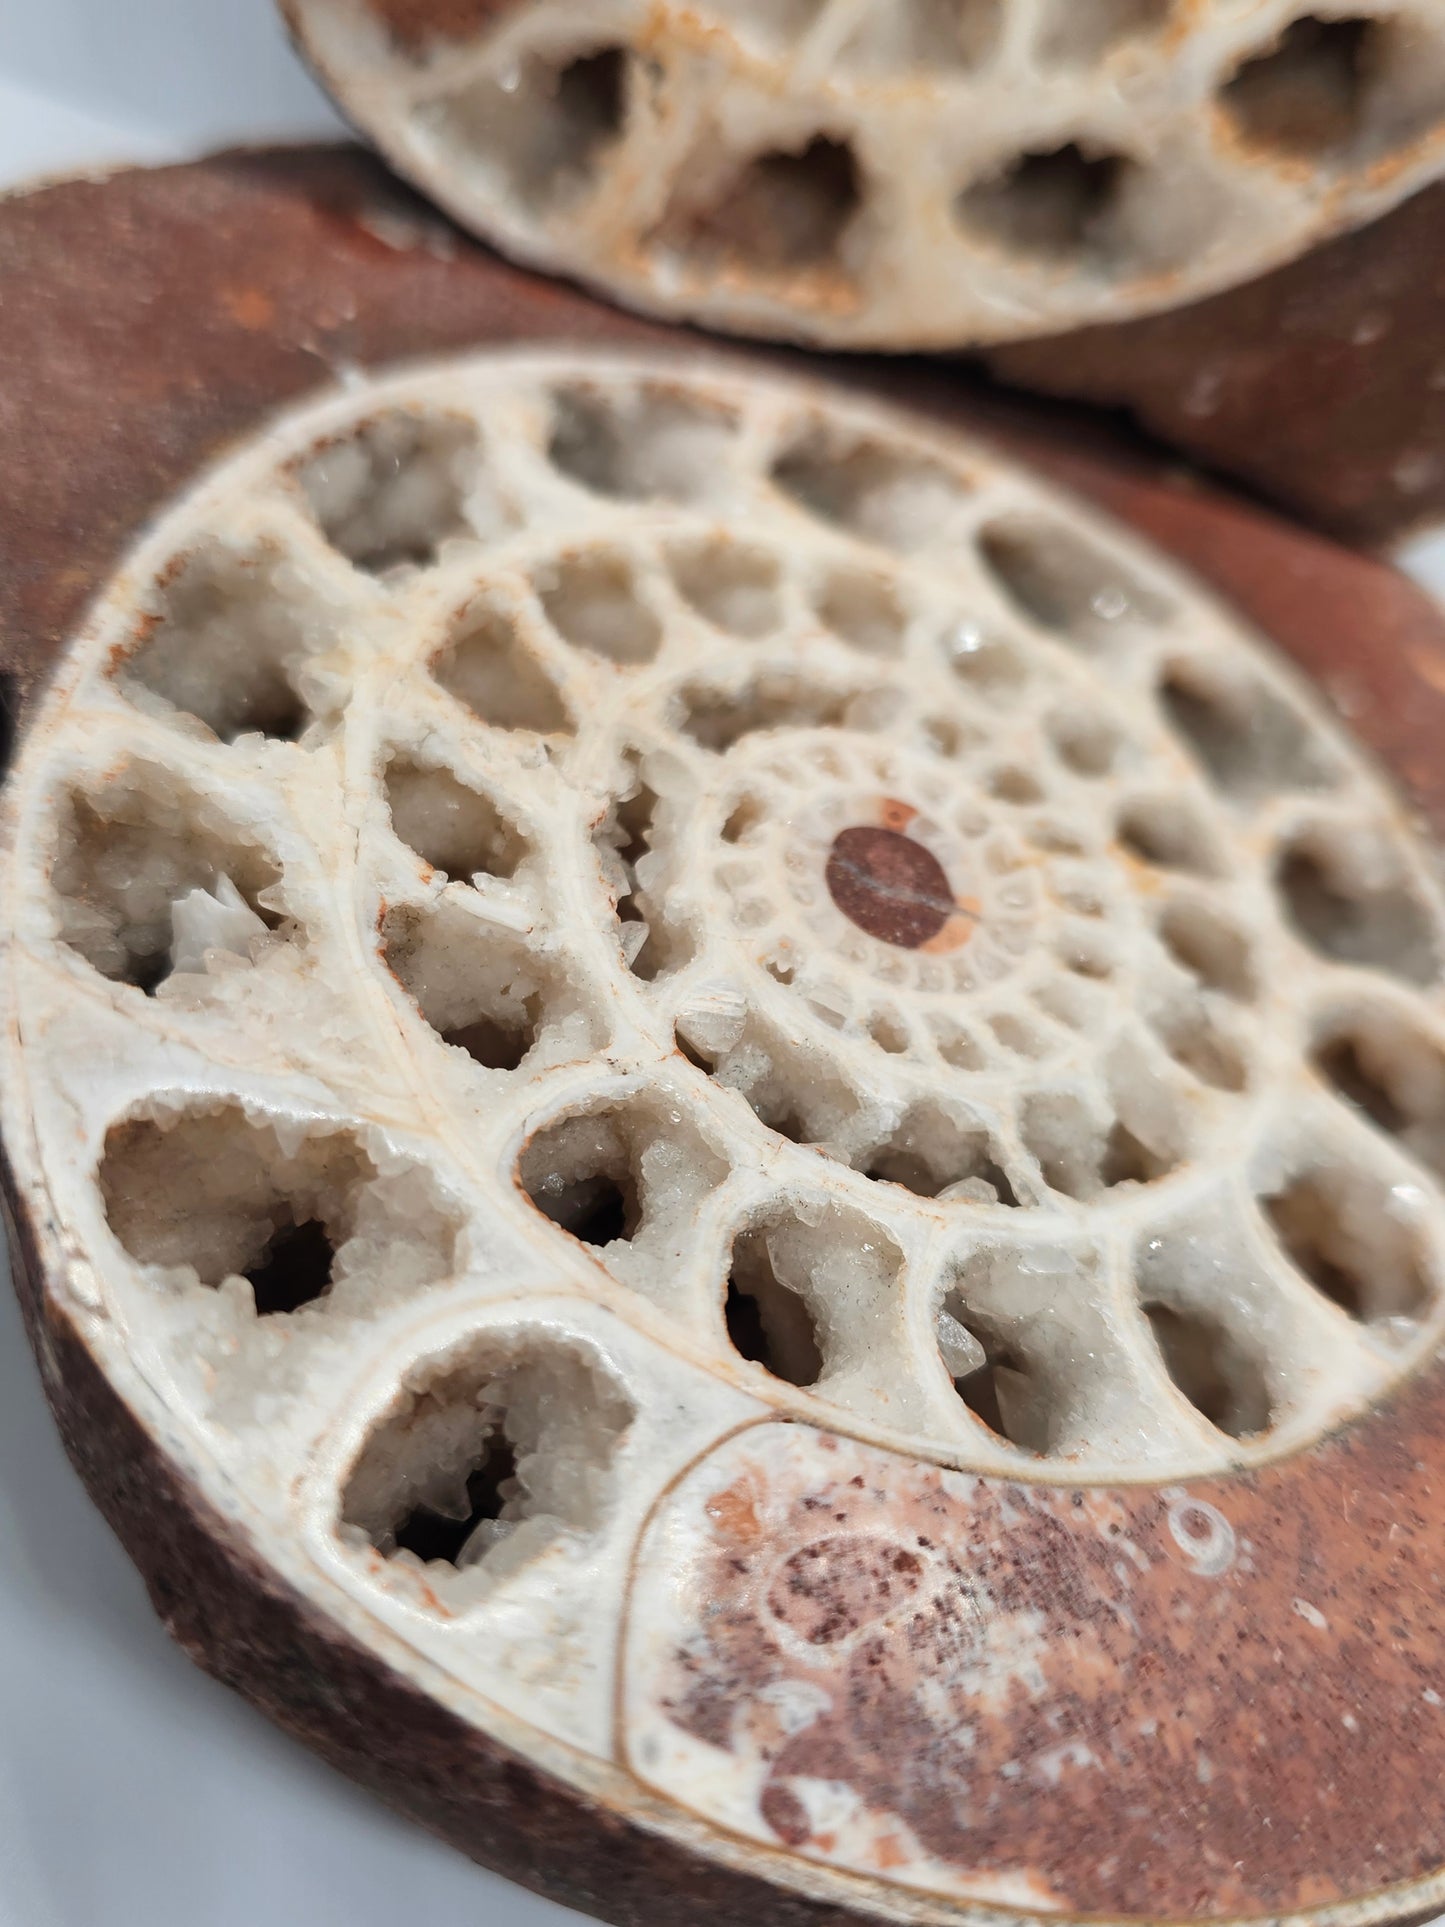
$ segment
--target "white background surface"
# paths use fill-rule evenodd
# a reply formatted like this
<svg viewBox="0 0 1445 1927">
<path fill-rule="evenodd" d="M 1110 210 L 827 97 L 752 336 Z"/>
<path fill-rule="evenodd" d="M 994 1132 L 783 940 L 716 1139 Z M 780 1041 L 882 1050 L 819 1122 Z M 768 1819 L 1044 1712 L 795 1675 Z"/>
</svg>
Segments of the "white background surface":
<svg viewBox="0 0 1445 1927">
<path fill-rule="evenodd" d="M 71 1474 L 47 1416 L 11 1294 L 0 1279 L 0 1927 L 397 1927 L 397 1922 L 453 1922 L 466 1927 L 562 1927 L 579 1919 L 477 1869 L 354 1790 L 189 1665 L 153 1620 L 138 1579 Z M 0 0 L 0 185 L 119 161 L 176 159 L 228 141 L 336 132 L 338 123 L 287 49 L 268 0 Z M 1445 534 L 1411 547 L 1410 562 L 1445 594 Z"/>
</svg>

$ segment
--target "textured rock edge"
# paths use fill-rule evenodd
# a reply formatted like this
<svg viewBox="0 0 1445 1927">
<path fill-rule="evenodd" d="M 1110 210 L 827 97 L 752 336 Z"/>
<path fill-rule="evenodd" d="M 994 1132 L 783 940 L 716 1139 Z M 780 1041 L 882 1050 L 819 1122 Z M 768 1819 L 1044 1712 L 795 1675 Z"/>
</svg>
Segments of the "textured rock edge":
<svg viewBox="0 0 1445 1927">
<path fill-rule="evenodd" d="M 987 353 L 988 364 L 1002 380 L 1056 396 L 1121 408 L 1152 433 L 1347 540 L 1382 544 L 1445 514 L 1445 184 L 1439 182 L 1366 227 L 1321 244 L 1294 262 L 1229 291 L 1153 316 L 1000 347 Z"/>
</svg>

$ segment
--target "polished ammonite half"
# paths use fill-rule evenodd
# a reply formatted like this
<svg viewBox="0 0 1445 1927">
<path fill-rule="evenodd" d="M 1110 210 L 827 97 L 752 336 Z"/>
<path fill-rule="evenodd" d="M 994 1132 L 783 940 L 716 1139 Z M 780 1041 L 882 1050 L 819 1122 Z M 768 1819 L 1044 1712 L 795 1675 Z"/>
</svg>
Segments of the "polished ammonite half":
<svg viewBox="0 0 1445 1927">
<path fill-rule="evenodd" d="M 75 638 L 21 748 L 5 815 L 2 1120 L 15 1186 L 70 1319 L 137 1423 L 274 1577 L 426 1694 L 548 1777 L 711 1860 L 880 1920 L 950 1922 L 973 1904 L 1151 1916 L 1389 1908 L 1363 1897 L 1445 1859 L 1416 1800 L 1383 1797 L 1368 1841 L 1330 1813 L 1445 1767 L 1445 1632 L 1420 1427 L 1371 1446 L 1380 1410 L 1406 1411 L 1442 1338 L 1445 914 L 1429 851 L 1378 774 L 1297 675 L 1148 548 L 985 451 L 825 390 L 692 363 L 574 353 L 474 356 L 352 386 L 262 432 L 154 525 Z M 1354 1505 L 1358 1555 L 1343 1573 L 1293 1495 L 1302 1478 Z M 1304 1752 L 1278 1723 L 1309 1692 Z M 1307 1683 L 1278 1668 L 1314 1639 Z"/>
<path fill-rule="evenodd" d="M 1445 170 L 1445 19 L 1437 0 L 757 0 L 281 0 L 297 41 L 345 111 L 398 169 L 464 224 L 525 262 L 579 276 L 636 306 L 737 331 L 856 347 L 950 347 L 1027 338 L 1171 307 L 1262 274 L 1342 229 L 1370 220 Z"/>
</svg>

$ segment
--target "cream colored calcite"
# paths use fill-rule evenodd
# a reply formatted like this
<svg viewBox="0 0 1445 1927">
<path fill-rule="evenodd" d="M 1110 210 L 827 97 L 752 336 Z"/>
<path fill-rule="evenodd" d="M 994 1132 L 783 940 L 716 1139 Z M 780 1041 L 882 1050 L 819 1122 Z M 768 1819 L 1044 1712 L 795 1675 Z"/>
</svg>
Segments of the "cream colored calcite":
<svg viewBox="0 0 1445 1927">
<path fill-rule="evenodd" d="M 500 354 L 375 379 L 279 420 L 159 520 L 77 634 L 20 753 L 4 814 L 4 1133 L 52 1281 L 110 1379 L 182 1471 L 287 1581 L 439 1698 L 569 1781 L 680 1827 L 613 1755 L 620 1630 L 636 1552 L 663 1493 L 734 1433 L 780 1414 L 970 1473 L 1166 1482 L 1277 1456 L 1350 1417 L 1440 1343 L 1445 921 L 1431 853 L 1314 695 L 1200 591 L 1138 543 L 989 454 L 831 393 L 702 364 Z M 889 941 L 845 911 L 833 868 L 841 833 L 863 829 L 945 886 L 889 900 L 920 941 Z M 419 1516 L 455 1536 L 449 1558 L 416 1551 Z M 645 1559 L 666 1590 L 669 1531 L 655 1526 Z"/>
<path fill-rule="evenodd" d="M 483 11 L 484 25 L 470 38 L 393 38 L 365 0 L 283 0 L 298 39 L 347 113 L 401 171 L 464 224 L 527 263 L 581 278 L 645 310 L 737 331 L 852 347 L 953 347 L 1040 335 L 1171 307 L 1252 277 L 1379 213 L 1445 170 L 1445 14 L 1436 0 L 1363 0 L 1349 7 L 1284 0 L 542 0 Z"/>
</svg>

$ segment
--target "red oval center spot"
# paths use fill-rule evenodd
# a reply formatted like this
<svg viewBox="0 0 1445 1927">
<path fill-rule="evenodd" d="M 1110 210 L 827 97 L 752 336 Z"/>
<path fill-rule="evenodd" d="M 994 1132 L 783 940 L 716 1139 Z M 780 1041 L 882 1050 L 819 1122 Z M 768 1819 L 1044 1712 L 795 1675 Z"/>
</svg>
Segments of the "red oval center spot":
<svg viewBox="0 0 1445 1927">
<path fill-rule="evenodd" d="M 945 872 L 935 856 L 919 843 L 897 831 L 874 826 L 852 826 L 836 835 L 824 869 L 828 889 L 839 910 L 867 934 L 897 947 L 917 949 L 939 933 L 957 908 Z"/>
</svg>

